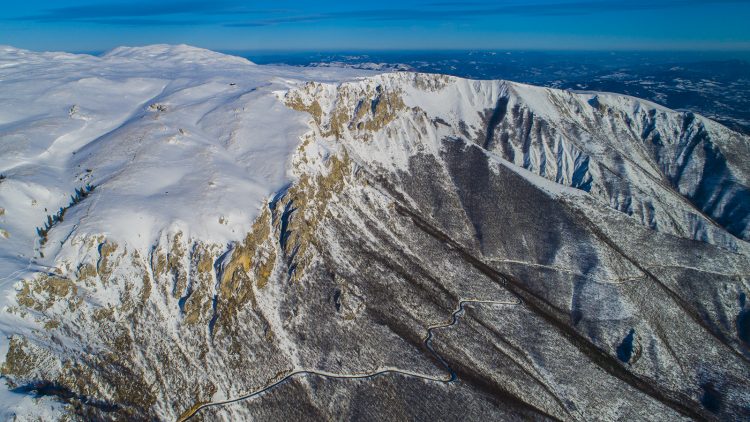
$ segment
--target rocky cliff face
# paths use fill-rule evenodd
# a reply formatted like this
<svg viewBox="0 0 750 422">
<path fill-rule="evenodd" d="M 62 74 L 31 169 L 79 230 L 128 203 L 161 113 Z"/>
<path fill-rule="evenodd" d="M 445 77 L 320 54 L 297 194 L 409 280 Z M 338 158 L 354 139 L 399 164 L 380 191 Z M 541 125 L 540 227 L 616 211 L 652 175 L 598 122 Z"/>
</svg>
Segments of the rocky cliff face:
<svg viewBox="0 0 750 422">
<path fill-rule="evenodd" d="M 3 316 L 8 337 L 1 374 L 17 395 L 37 394 L 54 415 L 82 419 L 732 419 L 750 417 L 750 139 L 690 113 L 674 112 L 640 100 L 602 93 L 569 93 L 500 81 L 468 81 L 439 75 L 389 73 L 335 83 L 354 75 L 274 73 L 273 69 L 233 62 L 225 64 L 238 80 L 253 75 L 259 82 L 229 96 L 232 106 L 204 106 L 185 88 L 163 92 L 156 130 L 140 127 L 145 149 L 162 140 L 151 135 L 185 125 L 185 108 L 202 109 L 186 131 L 219 156 L 258 137 L 242 118 L 261 119 L 257 104 L 273 104 L 288 120 L 273 121 L 298 143 L 289 152 L 289 184 L 271 189 L 247 224 L 225 242 L 204 235 L 184 219 L 130 237 L 86 222 L 118 202 L 83 212 L 74 204 L 61 223 L 54 222 L 46 244 L 34 244 L 50 267 L 16 282 Z M 234 180 L 224 174 L 214 179 L 219 193 L 206 193 L 188 184 L 181 194 L 199 203 L 205 196 L 226 193 L 216 214 L 239 216 L 242 190 L 228 188 L 252 176 L 261 159 Z M 91 178 L 96 188 L 80 204 L 124 192 L 116 172 Z M 110 60 L 126 60 L 135 67 L 145 56 L 120 50 Z M 145 172 L 138 154 L 116 171 Z M 202 53 L 181 50 L 171 65 L 175 73 L 187 65 L 180 58 Z M 201 171 L 200 154 L 181 158 Z M 17 407 L 12 411 L 25 418 L 40 409 Z M 108 141 L 120 146 L 123 138 L 115 133 Z M 12 167 L 9 180 L 25 180 Z"/>
</svg>

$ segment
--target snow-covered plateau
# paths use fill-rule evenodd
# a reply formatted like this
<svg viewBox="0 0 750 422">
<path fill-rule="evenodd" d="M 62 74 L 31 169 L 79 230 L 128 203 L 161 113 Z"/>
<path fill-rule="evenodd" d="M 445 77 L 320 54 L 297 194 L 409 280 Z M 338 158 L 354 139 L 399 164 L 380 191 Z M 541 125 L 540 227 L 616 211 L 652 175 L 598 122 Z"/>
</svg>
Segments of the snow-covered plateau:
<svg viewBox="0 0 750 422">
<path fill-rule="evenodd" d="M 121 47 L 101 56 L 33 52 L 0 46 L 0 418 L 11 420 L 353 420 L 510 420 L 742 420 L 750 417 L 750 138 L 694 113 L 670 110 L 650 102 L 610 93 L 560 91 L 504 81 L 480 81 L 408 72 L 379 73 L 362 69 L 256 65 L 244 59 L 187 46 Z"/>
</svg>

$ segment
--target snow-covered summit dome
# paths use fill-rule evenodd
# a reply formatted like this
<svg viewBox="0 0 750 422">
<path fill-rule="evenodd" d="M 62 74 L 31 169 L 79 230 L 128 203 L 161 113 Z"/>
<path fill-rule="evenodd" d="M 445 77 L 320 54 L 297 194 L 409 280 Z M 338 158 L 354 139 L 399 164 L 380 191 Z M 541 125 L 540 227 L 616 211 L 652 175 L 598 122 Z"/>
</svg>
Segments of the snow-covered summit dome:
<svg viewBox="0 0 750 422">
<path fill-rule="evenodd" d="M 214 63 L 218 61 L 222 62 L 240 64 L 254 64 L 250 61 L 240 57 L 228 55 L 197 47 L 182 44 L 178 45 L 160 44 L 136 47 L 118 47 L 104 54 L 103 58 L 124 58 L 140 60 L 151 60 L 163 62 L 166 61 L 176 63 L 193 63 L 204 64 L 208 62 Z"/>
</svg>

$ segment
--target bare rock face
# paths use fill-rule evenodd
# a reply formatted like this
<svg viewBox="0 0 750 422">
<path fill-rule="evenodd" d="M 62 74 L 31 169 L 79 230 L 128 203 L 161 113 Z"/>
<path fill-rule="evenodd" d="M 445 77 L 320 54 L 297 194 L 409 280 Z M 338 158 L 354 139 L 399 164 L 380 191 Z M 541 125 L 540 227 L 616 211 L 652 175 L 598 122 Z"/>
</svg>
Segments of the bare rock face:
<svg viewBox="0 0 750 422">
<path fill-rule="evenodd" d="M 749 139 L 697 115 L 668 110 L 648 102 L 610 94 L 571 93 L 499 81 L 472 81 L 436 75 L 393 73 L 339 83 L 299 81 L 273 95 L 309 124 L 291 158 L 292 183 L 268 197 L 247 233 L 227 246 L 178 229 L 162 228 L 156 242 L 143 248 L 102 235 L 82 234 L 63 241 L 56 269 L 22 280 L 6 313 L 39 328 L 10 335 L 1 374 L 10 388 L 63 404 L 58 413 L 72 419 L 238 420 L 245 419 L 381 420 L 386 419 L 729 420 L 750 418 L 750 304 L 746 304 L 750 278 Z M 108 195 L 106 184 L 90 195 Z"/>
</svg>

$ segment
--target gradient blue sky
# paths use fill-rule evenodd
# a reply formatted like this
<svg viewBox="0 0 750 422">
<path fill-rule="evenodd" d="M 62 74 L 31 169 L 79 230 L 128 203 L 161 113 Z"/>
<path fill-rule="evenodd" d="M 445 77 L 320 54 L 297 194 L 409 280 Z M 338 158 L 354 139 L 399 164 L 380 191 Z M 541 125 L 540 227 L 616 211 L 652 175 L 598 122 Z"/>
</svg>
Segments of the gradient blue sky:
<svg viewBox="0 0 750 422">
<path fill-rule="evenodd" d="M 0 43 L 37 50 L 99 51 L 122 45 L 140 45 L 156 43 L 185 43 L 218 50 L 334 50 L 441 49 L 656 50 L 750 50 L 750 0 L 628 0 L 501 0 L 489 1 L 391 0 L 351 1 L 311 0 L 243 1 L 239 0 L 195 1 L 152 0 L 114 1 L 37 0 L 21 1 L 5 1 L 0 10 Z"/>
</svg>

